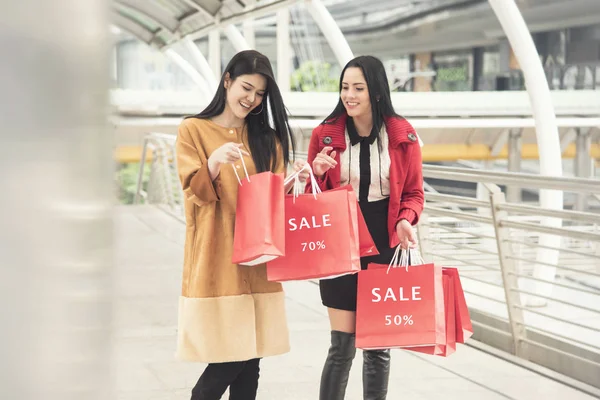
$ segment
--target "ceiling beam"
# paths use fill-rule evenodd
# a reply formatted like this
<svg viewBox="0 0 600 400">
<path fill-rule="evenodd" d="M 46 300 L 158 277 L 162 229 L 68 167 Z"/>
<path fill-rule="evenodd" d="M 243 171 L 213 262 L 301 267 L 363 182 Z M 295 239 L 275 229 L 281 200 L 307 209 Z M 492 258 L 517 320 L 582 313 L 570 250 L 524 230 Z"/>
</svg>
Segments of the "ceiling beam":
<svg viewBox="0 0 600 400">
<path fill-rule="evenodd" d="M 148 44 L 150 44 L 154 38 L 154 33 L 149 30 L 145 27 L 141 25 L 127 17 L 115 11 L 112 16 L 112 21 L 115 25 L 124 30 L 128 32 L 140 40 Z"/>
<path fill-rule="evenodd" d="M 128 32 L 140 40 L 144 42 L 149 45 L 154 46 L 160 47 L 164 46 L 164 42 L 160 39 L 156 37 L 155 32 L 150 31 L 149 29 L 131 18 L 115 11 L 113 11 L 112 16 L 112 20 L 113 24 L 117 26 L 123 30 Z"/>
<path fill-rule="evenodd" d="M 273 14 L 278 10 L 282 8 L 289 7 L 303 0 L 280 0 L 278 1 L 272 2 L 262 6 L 258 5 L 240 13 L 229 16 L 225 18 L 221 18 L 217 21 L 216 19 L 212 22 L 197 30 L 189 33 L 186 36 L 193 40 L 206 36 L 211 30 L 228 25 L 240 23 L 248 19 L 255 19 L 266 15 Z"/>
<path fill-rule="evenodd" d="M 165 12 L 165 10 L 154 3 L 143 0 L 115 0 L 116 4 L 129 8 L 143 15 L 153 21 L 163 29 L 172 33 L 175 33 L 179 27 L 180 23 L 178 19 Z"/>
<path fill-rule="evenodd" d="M 212 17 L 216 16 L 221 7 L 221 1 L 208 1 L 186 0 L 181 0 L 185 3 L 196 10 Z"/>
</svg>

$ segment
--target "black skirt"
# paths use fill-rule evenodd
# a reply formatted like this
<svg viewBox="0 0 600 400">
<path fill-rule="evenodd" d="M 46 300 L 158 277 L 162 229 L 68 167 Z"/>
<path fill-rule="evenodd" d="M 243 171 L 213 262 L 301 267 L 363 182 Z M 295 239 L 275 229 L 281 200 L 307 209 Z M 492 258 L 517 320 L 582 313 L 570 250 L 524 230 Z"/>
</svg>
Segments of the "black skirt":
<svg viewBox="0 0 600 400">
<path fill-rule="evenodd" d="M 393 257 L 395 249 L 389 247 L 389 236 L 387 227 L 389 198 L 374 202 L 358 202 L 364 216 L 367 226 L 375 244 L 380 254 L 375 256 L 361 257 L 361 269 L 367 269 L 368 263 L 389 264 Z M 319 283 L 322 302 L 326 307 L 343 310 L 352 311 L 356 311 L 357 295 L 357 282 L 358 274 L 352 274 L 330 279 L 322 279 Z"/>
</svg>

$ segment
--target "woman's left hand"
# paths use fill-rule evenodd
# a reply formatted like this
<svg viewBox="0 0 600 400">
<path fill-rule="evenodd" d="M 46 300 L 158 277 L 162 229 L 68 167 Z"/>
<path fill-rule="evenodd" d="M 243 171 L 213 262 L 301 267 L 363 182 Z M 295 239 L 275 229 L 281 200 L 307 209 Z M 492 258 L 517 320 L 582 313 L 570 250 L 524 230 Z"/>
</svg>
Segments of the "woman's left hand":
<svg viewBox="0 0 600 400">
<path fill-rule="evenodd" d="M 310 175 L 309 171 L 306 169 L 299 173 L 298 179 L 301 183 L 305 183 L 308 178 Z M 304 167 L 307 162 L 303 160 L 296 160 L 293 166 L 295 172 L 301 171 L 300 170 Z"/>
<path fill-rule="evenodd" d="M 417 241 L 414 232 L 410 223 L 406 219 L 402 219 L 401 221 L 397 223 L 396 228 L 396 232 L 402 249 L 415 248 L 417 245 Z"/>
</svg>

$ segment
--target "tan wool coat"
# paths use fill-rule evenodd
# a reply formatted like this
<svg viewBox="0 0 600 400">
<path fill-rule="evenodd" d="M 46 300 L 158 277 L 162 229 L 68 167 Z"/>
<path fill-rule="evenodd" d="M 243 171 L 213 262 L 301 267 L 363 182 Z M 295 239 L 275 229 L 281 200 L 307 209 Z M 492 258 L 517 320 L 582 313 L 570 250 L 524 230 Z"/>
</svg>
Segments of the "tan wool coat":
<svg viewBox="0 0 600 400">
<path fill-rule="evenodd" d="M 246 129 L 231 129 L 222 127 L 207 119 L 188 118 L 180 124 L 176 147 L 178 170 L 185 198 L 186 229 L 182 289 L 179 301 L 177 357 L 183 360 L 212 363 L 238 361 L 281 354 L 289 352 L 289 338 L 282 287 L 280 283 L 267 281 L 265 264 L 253 267 L 231 264 L 238 184 L 232 165 L 222 165 L 220 174 L 213 182 L 210 178 L 207 166 L 207 160 L 214 150 L 228 142 L 244 143 L 244 150 L 249 151 Z M 251 157 L 243 156 L 249 175 L 256 174 L 256 169 Z M 281 152 L 276 173 L 285 172 Z M 244 177 L 244 170 L 239 161 L 234 164 L 240 176 Z"/>
</svg>

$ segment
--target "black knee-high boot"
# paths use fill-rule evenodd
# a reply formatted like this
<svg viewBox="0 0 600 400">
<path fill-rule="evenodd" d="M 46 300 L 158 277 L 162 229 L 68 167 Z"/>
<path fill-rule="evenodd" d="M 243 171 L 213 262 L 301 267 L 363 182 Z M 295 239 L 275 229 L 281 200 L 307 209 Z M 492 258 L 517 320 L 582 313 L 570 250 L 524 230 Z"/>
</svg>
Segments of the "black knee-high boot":
<svg viewBox="0 0 600 400">
<path fill-rule="evenodd" d="M 356 353 L 355 340 L 355 334 L 337 331 L 331 331 L 331 344 L 321 377 L 319 400 L 343 400 L 345 395 L 351 365 Z"/>
<path fill-rule="evenodd" d="M 260 368 L 260 359 L 253 359 L 247 361 L 243 369 L 235 380 L 231 384 L 229 388 L 229 400 L 255 400 L 257 392 Z"/>
<path fill-rule="evenodd" d="M 385 400 L 387 395 L 390 366 L 390 350 L 365 350 L 363 353 L 363 396 L 364 400 Z"/>
<path fill-rule="evenodd" d="M 244 361 L 240 362 L 214 363 L 208 365 L 195 386 L 192 390 L 191 400 L 219 400 L 227 389 L 243 370 L 247 362 Z"/>
</svg>

